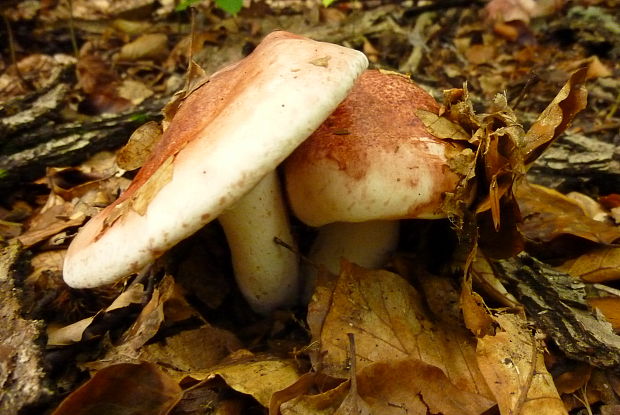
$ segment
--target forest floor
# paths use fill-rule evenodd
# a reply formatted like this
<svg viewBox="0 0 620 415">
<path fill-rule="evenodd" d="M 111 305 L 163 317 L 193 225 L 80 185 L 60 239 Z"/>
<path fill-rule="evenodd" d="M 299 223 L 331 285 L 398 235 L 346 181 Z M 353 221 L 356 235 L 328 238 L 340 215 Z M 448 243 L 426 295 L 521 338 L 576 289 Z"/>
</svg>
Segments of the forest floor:
<svg viewBox="0 0 620 415">
<path fill-rule="evenodd" d="M 237 15 L 230 15 L 207 0 L 181 11 L 172 1 L 11 0 L 1 6 L 0 115 L 0 412 L 4 414 L 271 414 L 587 414 L 620 413 L 620 167 L 620 8 L 615 0 L 363 1 L 338 0 L 326 8 L 317 0 L 249 0 Z M 71 289 L 61 279 L 65 251 L 81 226 L 125 191 L 148 152 L 146 139 L 133 136 L 138 144 L 119 151 L 140 124 L 156 130 L 173 115 L 163 106 L 199 74 L 187 72 L 189 54 L 207 75 L 248 55 L 268 33 L 278 29 L 360 50 L 369 58 L 371 68 L 405 73 L 443 104 L 439 116 L 451 129 L 424 121 L 438 138 L 457 141 L 451 132 L 459 130 L 459 145 L 474 155 L 464 187 L 475 193 L 472 204 L 445 206 L 448 219 L 402 221 L 400 243 L 383 270 L 370 270 L 344 261 L 339 275 L 321 275 L 309 304 L 278 310 L 267 316 L 253 313 L 234 282 L 228 245 L 216 221 L 172 249 L 141 274 L 97 289 Z M 300 252 L 305 255 L 317 231 L 292 218 Z"/>
</svg>

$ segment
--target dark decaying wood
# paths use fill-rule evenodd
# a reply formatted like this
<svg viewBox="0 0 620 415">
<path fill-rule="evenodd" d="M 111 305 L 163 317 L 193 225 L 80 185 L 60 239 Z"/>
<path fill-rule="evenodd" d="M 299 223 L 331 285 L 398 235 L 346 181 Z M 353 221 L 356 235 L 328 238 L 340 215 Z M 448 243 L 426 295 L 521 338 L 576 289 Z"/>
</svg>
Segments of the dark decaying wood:
<svg viewBox="0 0 620 415">
<path fill-rule="evenodd" d="M 529 181 L 553 188 L 564 193 L 574 190 L 596 195 L 597 193 L 601 195 L 612 193 L 617 193 L 620 188 L 620 144 L 601 141 L 582 134 L 565 134 L 549 147 L 539 160 L 534 163 L 528 174 Z M 620 135 L 615 138 L 620 139 Z"/>
<path fill-rule="evenodd" d="M 8 415 L 17 413 L 24 408 L 37 403 L 51 396 L 51 391 L 46 383 L 46 376 L 43 370 L 42 356 L 45 343 L 44 338 L 44 325 L 42 321 L 29 319 L 24 314 L 20 297 L 21 290 L 16 288 L 14 278 L 20 260 L 21 250 L 18 243 L 14 243 L 0 250 L 0 322 L 0 388 L 0 413 Z"/>
<path fill-rule="evenodd" d="M 505 283 L 508 289 L 523 305 L 530 319 L 534 321 L 534 326 L 540 329 L 555 342 L 558 347 L 568 356 L 576 360 L 584 361 L 594 366 L 620 370 L 620 337 L 614 333 L 611 325 L 586 303 L 586 287 L 584 283 L 568 274 L 560 272 L 522 252 L 514 258 L 494 262 L 493 266 L 497 274 Z"/>
<path fill-rule="evenodd" d="M 148 100 L 128 112 L 120 114 L 109 114 L 93 117 L 86 120 L 66 123 L 58 122 L 51 115 L 56 107 L 48 111 L 26 108 L 17 121 L 13 115 L 0 120 L 0 171 L 0 189 L 7 189 L 40 177 L 44 174 L 46 167 L 74 165 L 84 160 L 98 151 L 114 149 L 124 144 L 135 129 L 145 122 L 159 118 L 161 109 L 169 99 L 169 97 Z M 62 99 L 47 97 L 43 100 L 35 100 L 33 105 L 44 103 L 62 104 Z M 59 94 L 66 88 L 61 84 L 51 90 Z"/>
</svg>

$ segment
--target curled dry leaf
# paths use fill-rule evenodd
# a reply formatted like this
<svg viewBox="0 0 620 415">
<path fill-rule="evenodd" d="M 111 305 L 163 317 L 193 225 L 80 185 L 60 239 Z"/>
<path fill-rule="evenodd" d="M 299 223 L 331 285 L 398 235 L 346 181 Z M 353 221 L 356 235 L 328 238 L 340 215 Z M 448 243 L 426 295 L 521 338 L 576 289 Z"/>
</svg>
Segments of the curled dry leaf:
<svg viewBox="0 0 620 415">
<path fill-rule="evenodd" d="M 485 335 L 493 333 L 494 329 L 494 322 L 480 295 L 473 291 L 470 280 L 466 280 L 462 285 L 462 289 L 459 303 L 462 309 L 464 322 L 467 328 L 477 337 L 481 337 Z M 474 274 L 473 270 L 476 265 L 472 265 L 472 274 Z"/>
<path fill-rule="evenodd" d="M 447 118 L 440 116 L 433 112 L 422 109 L 418 109 L 415 114 L 420 118 L 431 134 L 432 134 L 438 138 L 456 140 L 467 141 L 472 137 L 461 126 L 451 121 Z"/>
<path fill-rule="evenodd" d="M 68 396 L 53 413 L 53 415 L 105 415 L 113 413 L 119 413 L 141 415 L 167 415 L 180 399 L 183 394 L 179 384 L 151 363 L 141 363 L 139 364 L 121 364 L 109 366 L 96 373 L 91 379 Z"/>
<path fill-rule="evenodd" d="M 445 137 L 454 131 L 460 138 L 463 132 L 471 136 L 468 140 L 476 154 L 474 159 L 459 167 L 459 171 L 466 172 L 463 188 L 477 188 L 478 195 L 473 205 L 477 216 L 481 247 L 489 254 L 495 257 L 507 257 L 522 250 L 522 239 L 516 227 L 520 219 L 518 208 L 512 194 L 512 186 L 515 180 L 525 173 L 523 158 L 524 138 L 525 134 L 513 110 L 509 107 L 505 95 L 497 94 L 487 114 L 476 115 L 466 87 L 444 91 L 444 109 L 441 122 L 425 116 L 424 120 L 430 129 L 434 128 L 441 137 Z M 456 189 L 457 198 L 447 194 L 443 208 L 452 216 L 464 218 L 463 203 L 455 205 L 454 201 L 464 200 L 457 195 L 460 189 Z"/>
<path fill-rule="evenodd" d="M 534 162 L 551 143 L 566 129 L 577 113 L 584 109 L 587 103 L 587 91 L 584 84 L 586 79 L 587 72 L 587 68 L 582 68 L 574 72 L 555 98 L 540 115 L 527 132 L 525 137 L 524 162 L 529 165 Z"/>
<path fill-rule="evenodd" d="M 399 360 L 416 360 L 436 368 L 445 375 L 444 381 L 456 386 L 465 393 L 478 395 L 482 400 L 492 398 L 475 362 L 475 346 L 466 328 L 452 325 L 448 327 L 436 322 L 429 316 L 418 292 L 400 276 L 386 271 L 370 271 L 344 261 L 341 274 L 332 289 L 319 284 L 309 310 L 308 320 L 314 342 L 321 346 L 311 357 L 314 366 L 330 376 L 348 378 L 348 340 L 345 333 L 354 333 L 357 351 L 356 362 L 360 371 L 371 365 Z M 427 381 L 438 381 L 439 377 Z"/>
<path fill-rule="evenodd" d="M 162 33 L 149 33 L 140 36 L 133 41 L 124 45 L 116 57 L 116 60 L 123 61 L 135 61 L 148 59 L 161 60 L 167 57 L 169 52 L 167 44 L 168 38 L 166 34 Z"/>
<path fill-rule="evenodd" d="M 477 350 L 479 366 L 497 401 L 502 414 L 545 415 L 568 414 L 554 385 L 553 380 L 545 366 L 542 352 L 527 325 L 525 319 L 516 315 L 504 314 L 493 317 L 500 328 L 494 335 L 488 335 L 479 339 Z"/>
<path fill-rule="evenodd" d="M 566 196 L 571 199 L 577 202 L 580 206 L 586 215 L 592 219 L 602 222 L 610 221 L 609 212 L 606 211 L 601 204 L 600 204 L 592 198 L 582 193 L 576 192 L 569 192 Z"/>
<path fill-rule="evenodd" d="M 88 332 L 92 325 L 102 321 L 106 313 L 111 313 L 133 305 L 140 304 L 144 296 L 144 287 L 140 284 L 135 284 L 116 298 L 112 304 L 103 311 L 92 317 L 90 317 L 64 327 L 48 327 L 48 333 L 47 346 L 63 346 L 79 342 L 84 339 L 85 335 L 90 338 L 96 333 Z"/>
<path fill-rule="evenodd" d="M 143 165 L 150 155 L 153 147 L 160 138 L 162 133 L 161 125 L 154 121 L 149 121 L 141 126 L 132 133 L 126 145 L 117 152 L 116 161 L 119 167 L 129 171 L 137 169 Z"/>
<path fill-rule="evenodd" d="M 35 215 L 28 223 L 25 232 L 16 238 L 26 247 L 30 247 L 48 239 L 68 228 L 78 226 L 82 224 L 86 218 L 82 212 L 75 212 L 72 203 L 64 201 L 61 197 L 51 193 L 45 205 L 38 214 Z"/>
<path fill-rule="evenodd" d="M 493 112 L 481 116 L 481 128 L 473 135 L 481 137 L 479 150 L 483 161 L 482 167 L 485 173 L 481 181 L 482 185 L 488 190 L 488 194 L 475 210 L 479 213 L 490 209 L 493 221 L 493 225 L 496 232 L 501 228 L 501 211 L 510 213 L 511 207 L 514 203 L 511 197 L 513 183 L 524 171 L 522 155 L 523 143 L 523 129 L 518 123 L 517 117 L 508 105 L 505 95 L 498 94 L 493 103 Z M 506 205 L 504 209 L 500 209 L 502 202 Z"/>
<path fill-rule="evenodd" d="M 188 371 L 205 370 L 215 365 L 232 352 L 242 347 L 239 340 L 231 333 L 223 329 L 215 328 L 204 322 L 197 328 L 180 332 L 153 342 L 155 336 L 159 334 L 162 328 L 171 329 L 177 324 L 193 321 L 199 324 L 202 320 L 198 313 L 189 305 L 170 276 L 166 275 L 155 287 L 150 299 L 133 323 L 125 332 L 115 346 L 109 349 L 103 358 L 85 365 L 90 369 L 95 369 L 118 363 L 137 363 L 142 361 L 154 363 L 164 368 L 169 375 L 180 381 Z"/>
<path fill-rule="evenodd" d="M 519 228 L 528 239 L 538 242 L 548 242 L 562 235 L 571 235 L 597 243 L 608 244 L 620 240 L 620 228 L 607 223 L 594 220 L 587 216 L 580 204 L 556 191 L 551 189 L 521 181 L 515 189 L 515 194 L 524 220 Z"/>
</svg>

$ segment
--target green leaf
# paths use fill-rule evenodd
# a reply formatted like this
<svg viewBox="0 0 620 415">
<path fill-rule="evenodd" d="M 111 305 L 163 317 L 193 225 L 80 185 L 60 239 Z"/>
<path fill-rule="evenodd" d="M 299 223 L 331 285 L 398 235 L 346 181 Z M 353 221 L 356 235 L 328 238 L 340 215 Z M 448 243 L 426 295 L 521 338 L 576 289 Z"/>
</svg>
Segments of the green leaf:
<svg viewBox="0 0 620 415">
<path fill-rule="evenodd" d="M 333 3 L 334 3 L 335 0 L 322 0 L 322 2 L 323 6 L 328 7 Z"/>
<path fill-rule="evenodd" d="M 183 11 L 197 3 L 201 1 L 202 0 L 181 0 L 177 6 L 175 7 L 175 11 L 180 12 L 178 11 Z"/>
<path fill-rule="evenodd" d="M 130 121 L 136 123 L 143 123 L 149 120 L 149 118 L 147 114 L 145 113 L 134 113 L 136 114 L 132 114 L 128 119 Z"/>
<path fill-rule="evenodd" d="M 238 13 L 241 9 L 243 4 L 243 0 L 216 0 L 216 5 L 223 10 L 233 15 Z"/>
</svg>

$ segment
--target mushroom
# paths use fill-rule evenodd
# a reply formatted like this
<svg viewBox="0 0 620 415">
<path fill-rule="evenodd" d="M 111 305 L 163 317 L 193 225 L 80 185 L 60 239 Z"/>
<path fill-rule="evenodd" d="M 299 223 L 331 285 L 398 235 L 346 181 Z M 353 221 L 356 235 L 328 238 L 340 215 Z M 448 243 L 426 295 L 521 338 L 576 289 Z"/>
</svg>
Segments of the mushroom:
<svg viewBox="0 0 620 415">
<path fill-rule="evenodd" d="M 297 262 L 294 254 L 273 242 L 274 236 L 292 243 L 288 222 L 274 170 L 300 143 L 310 135 L 347 95 L 355 80 L 367 65 L 367 58 L 360 52 L 336 45 L 315 41 L 280 30 L 267 36 L 248 57 L 217 72 L 205 83 L 186 97 L 149 159 L 120 198 L 89 221 L 79 232 L 68 249 L 64 264 L 64 280 L 74 288 L 88 288 L 110 283 L 139 271 L 170 248 L 222 214 L 224 229 L 230 242 L 238 284 L 252 307 L 258 312 L 265 313 L 294 301 L 298 291 Z"/>
<path fill-rule="evenodd" d="M 362 74 L 347 97 L 310 138 L 300 145 L 286 161 L 284 166 L 287 195 L 294 214 L 307 225 L 321 228 L 309 255 L 312 262 L 323 265 L 333 273 L 338 273 L 341 256 L 368 268 L 381 267 L 398 242 L 398 219 L 415 218 L 431 219 L 445 217 L 442 207 L 444 192 L 454 192 L 461 178 L 450 166 L 450 159 L 461 151 L 462 147 L 448 141 L 435 138 L 426 128 L 415 113 L 420 109 L 437 113 L 440 107 L 431 96 L 405 76 L 389 72 L 370 70 Z"/>
</svg>

